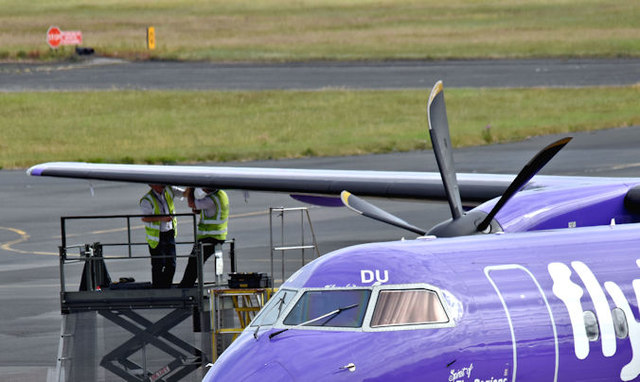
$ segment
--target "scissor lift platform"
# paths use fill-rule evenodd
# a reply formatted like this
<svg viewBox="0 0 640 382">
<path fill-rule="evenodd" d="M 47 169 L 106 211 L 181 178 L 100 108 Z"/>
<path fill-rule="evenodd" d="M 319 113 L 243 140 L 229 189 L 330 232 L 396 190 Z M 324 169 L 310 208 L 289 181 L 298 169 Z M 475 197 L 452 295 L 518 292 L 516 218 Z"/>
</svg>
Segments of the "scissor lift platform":
<svg viewBox="0 0 640 382">
<path fill-rule="evenodd" d="M 201 306 L 203 297 L 197 288 L 173 288 L 171 289 L 145 289 L 113 290 L 107 289 L 96 291 L 76 291 L 72 292 L 66 291 L 61 293 L 61 309 L 63 314 L 84 311 L 98 310 L 145 309 L 149 308 L 158 309 L 176 308 L 185 309 Z"/>
<path fill-rule="evenodd" d="M 207 319 L 209 312 L 201 312 L 201 306 L 208 306 L 208 297 L 202 295 L 197 288 L 177 289 L 117 290 L 67 292 L 62 293 L 62 309 L 67 317 L 86 312 L 94 312 L 130 334 L 127 338 L 99 359 L 99 365 L 126 381 L 178 381 L 195 370 L 209 362 L 206 352 L 170 332 L 188 318 L 193 316 L 194 330 L 208 332 L 210 324 Z M 73 335 L 77 337 L 74 359 L 79 363 L 83 356 L 77 352 L 85 352 L 89 348 L 94 348 L 99 325 L 95 324 L 98 317 L 94 314 L 82 323 L 77 323 Z M 170 361 L 163 366 L 150 368 L 146 363 L 147 353 L 152 350 L 157 354 L 162 354 Z M 85 371 L 75 373 L 71 380 L 81 377 L 95 377 L 95 372 Z M 204 334 L 202 347 L 208 343 L 209 333 Z M 202 322 L 202 327 L 196 327 Z M 88 317 L 80 315 L 76 317 Z M 72 318 L 77 322 L 78 318 Z"/>
<path fill-rule="evenodd" d="M 131 219 L 139 219 L 142 215 L 111 215 L 104 216 L 61 217 L 60 276 L 60 299 L 63 316 L 57 368 L 58 381 L 172 381 L 202 379 L 202 374 L 192 372 L 200 367 L 204 374 L 204 366 L 219 355 L 250 322 L 271 296 L 272 291 L 270 283 L 258 287 L 228 288 L 218 270 L 218 251 L 209 263 L 213 263 L 215 283 L 204 283 L 202 248 L 196 252 L 198 268 L 198 282 L 194 288 L 151 289 L 151 282 L 135 284 L 129 266 L 117 268 L 127 276 L 112 284 L 105 263 L 120 264 L 143 259 L 148 261 L 146 241 L 133 239 Z M 67 236 L 68 224 L 81 220 L 83 232 L 97 224 L 96 220 L 106 220 L 125 219 L 126 229 L 103 229 L 99 232 L 124 232 L 127 238 L 118 242 L 67 245 Z M 304 249 L 317 249 L 314 236 L 312 246 L 304 246 L 304 229 L 301 238 L 303 245 L 285 247 L 283 229 L 280 248 L 272 246 L 270 280 L 273 280 L 273 250 L 283 251 L 282 283 L 284 276 L 284 250 L 302 249 L 302 265 L 306 262 Z M 71 277 L 71 289 L 67 288 L 66 267 L 77 270 L 82 267 L 79 289 L 75 282 L 78 278 Z M 194 245 L 196 227 L 194 214 L 177 214 L 192 220 L 193 241 L 176 241 L 176 245 Z M 235 274 L 235 240 L 227 240 L 232 275 Z M 193 317 L 191 325 L 184 323 L 188 317 Z M 109 249 L 109 255 L 102 255 L 105 248 Z M 70 254 L 76 249 L 80 251 L 77 256 Z M 286 209 L 275 210 L 283 215 Z M 114 247 L 118 248 L 116 255 L 112 254 Z"/>
<path fill-rule="evenodd" d="M 65 219 L 89 219 L 94 217 L 61 218 L 63 244 L 60 248 L 60 274 L 61 280 L 60 303 L 63 318 L 58 359 L 58 381 L 129 381 L 134 382 L 176 381 L 201 379 L 203 375 L 193 372 L 207 364 L 211 358 L 211 332 L 208 288 L 213 286 L 203 283 L 202 256 L 197 251 L 199 280 L 194 288 L 179 288 L 153 289 L 150 282 L 135 283 L 132 279 L 112 283 L 104 260 L 125 262 L 142 258 L 132 255 L 131 247 L 135 245 L 146 246 L 146 243 L 132 243 L 129 231 L 127 243 L 97 243 L 74 246 L 66 246 Z M 79 290 L 67 289 L 65 266 L 78 268 L 72 264 L 80 264 L 82 268 Z M 103 256 L 103 247 L 119 245 L 129 247 L 128 256 Z M 71 248 L 78 248 L 80 253 L 76 256 L 69 253 Z M 100 217 L 101 218 L 130 218 L 139 216 Z M 193 241 L 179 244 L 193 245 Z M 193 322 L 185 322 L 191 316 Z M 130 226 L 127 222 L 127 232 Z"/>
</svg>

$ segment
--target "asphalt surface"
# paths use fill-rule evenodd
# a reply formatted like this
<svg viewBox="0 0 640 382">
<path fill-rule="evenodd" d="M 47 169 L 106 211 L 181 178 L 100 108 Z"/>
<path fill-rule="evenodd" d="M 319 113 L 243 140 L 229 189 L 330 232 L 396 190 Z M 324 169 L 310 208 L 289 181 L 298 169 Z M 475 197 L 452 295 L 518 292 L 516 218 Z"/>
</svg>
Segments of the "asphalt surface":
<svg viewBox="0 0 640 382">
<path fill-rule="evenodd" d="M 60 287 L 57 248 L 60 243 L 60 216 L 114 214 L 137 214 L 137 200 L 147 189 L 142 185 L 82 181 L 51 178 L 29 178 L 21 171 L 0 171 L 0 202 L 3 207 L 3 223 L 0 229 L 0 304 L 0 381 L 26 381 L 47 380 L 55 367 L 60 327 L 60 319 L 58 294 Z M 640 172 L 637 148 L 640 144 L 640 127 L 574 134 L 575 138 L 542 173 L 549 174 L 613 176 L 637 176 Z M 294 207 L 300 205 L 286 195 L 259 193 L 244 194 L 238 191 L 229 191 L 232 208 L 230 236 L 236 238 L 239 271 L 269 271 L 269 219 L 265 210 L 269 207 Z M 343 208 L 310 208 L 310 214 L 321 253 L 358 243 L 412 238 L 412 234 L 355 215 Z M 557 137 L 540 137 L 516 143 L 455 150 L 455 157 L 459 171 L 472 172 L 516 173 L 537 150 Z M 430 151 L 345 158 L 324 158 L 236 164 L 240 165 L 312 168 L 408 170 L 434 171 L 437 167 Z M 427 228 L 448 217 L 448 209 L 445 205 L 376 200 L 376 204 L 414 224 Z M 103 226 L 85 222 L 68 228 L 72 243 L 120 242 L 124 240 L 122 230 L 112 233 L 113 228 L 123 228 L 123 221 L 106 221 Z M 109 265 L 113 278 L 133 276 L 140 281 L 150 280 L 150 268 L 146 260 L 125 265 L 119 264 Z M 287 219 L 286 244 L 293 244 L 299 236 L 297 215 L 292 215 L 294 223 Z M 287 254 L 286 268 L 288 275 L 300 265 L 299 253 Z M 67 276 L 76 286 L 80 275 L 80 268 L 69 267 Z M 141 241 L 142 229 L 134 228 L 134 240 Z M 175 277 L 179 278 L 186 261 L 182 259 Z M 181 254 L 188 253 L 189 248 L 183 246 L 177 251 Z M 276 262 L 276 278 L 279 278 L 280 263 Z M 178 211 L 187 212 L 182 202 Z M 276 223 L 276 242 L 279 235 L 279 227 Z"/>
<path fill-rule="evenodd" d="M 4 171 L 0 172 L 0 203 L 3 219 L 0 225 L 0 310 L 0 381 L 50 381 L 56 362 L 61 321 L 59 296 L 60 282 L 57 252 L 60 244 L 60 216 L 138 214 L 137 202 L 146 189 L 144 185 L 27 177 L 23 171 Z M 575 138 L 541 173 L 548 174 L 606 176 L 638 176 L 640 169 L 638 150 L 640 146 L 640 127 L 572 134 Z M 230 237 L 236 238 L 239 271 L 267 271 L 269 267 L 269 207 L 294 207 L 300 205 L 285 194 L 247 193 L 231 190 L 230 195 L 232 210 Z M 413 238 L 412 234 L 357 216 L 343 208 L 312 208 L 310 213 L 320 252 L 324 253 L 346 246 L 366 242 Z M 225 165 L 342 169 L 365 169 L 400 171 L 436 171 L 435 161 L 430 151 L 341 158 L 321 158 L 243 163 L 229 163 Z M 454 154 L 458 170 L 462 172 L 497 173 L 515 173 L 541 148 L 558 137 L 546 136 L 508 144 L 459 149 Z M 427 228 L 448 217 L 448 207 L 440 204 L 419 204 L 376 199 L 376 204 L 416 225 Z M 102 222 L 84 221 L 68 226 L 70 243 L 114 242 L 123 241 L 122 221 L 109 220 Z M 113 278 L 133 276 L 140 281 L 150 280 L 150 267 L 147 260 L 125 265 L 117 264 L 109 265 Z M 293 244 L 299 236 L 299 217 L 286 221 L 286 241 Z M 0 68 L 0 86 L 6 91 L 6 78 L 27 79 L 29 71 L 6 76 L 7 65 Z M 300 265 L 300 255 L 296 253 L 287 256 L 285 272 L 290 273 Z M 112 64 L 99 70 L 122 70 L 146 64 Z M 69 282 L 74 286 L 80 278 L 80 269 L 71 267 L 68 271 Z M 134 241 L 142 241 L 142 229 L 134 223 Z M 338 74 L 352 70 L 347 66 L 335 65 Z M 179 261 L 176 279 L 180 277 L 186 260 Z M 73 68 L 69 72 L 88 73 L 92 68 Z M 30 80 L 24 80 L 21 90 L 31 89 Z M 183 246 L 178 249 L 179 254 L 187 254 L 190 248 Z M 606 72 L 617 72 L 616 60 Z M 56 88 L 54 80 L 47 89 L 69 89 L 63 86 Z M 184 203 L 179 203 L 179 212 L 188 212 Z M 280 237 L 279 227 L 276 223 L 275 241 Z M 180 237 L 188 238 L 188 229 L 183 229 Z M 136 248 L 135 253 L 145 254 L 146 248 Z M 510 82 L 522 81 L 517 74 Z M 189 82 L 190 74 L 178 82 Z M 280 263 L 276 263 L 276 279 L 278 275 Z M 319 65 L 327 71 L 332 65 Z M 543 82 L 530 86 L 546 86 Z M 625 68 L 630 61 L 622 60 Z M 104 85 L 112 80 L 101 80 Z M 364 88 L 368 82 L 357 85 Z M 180 226 L 189 227 L 188 221 Z M 167 63 L 150 63 L 161 66 Z"/>
<path fill-rule="evenodd" d="M 431 88 L 436 81 L 443 80 L 446 87 L 576 87 L 610 85 L 628 85 L 640 83 L 640 59 L 592 59 L 420 61 L 360 62 L 345 63 L 319 62 L 292 64 L 226 64 L 195 62 L 130 62 L 100 58 L 94 58 L 78 62 L 54 65 L 46 64 L 0 64 L 0 92 L 26 91 L 92 90 L 135 89 L 240 90 L 341 88 L 366 89 Z"/>
</svg>

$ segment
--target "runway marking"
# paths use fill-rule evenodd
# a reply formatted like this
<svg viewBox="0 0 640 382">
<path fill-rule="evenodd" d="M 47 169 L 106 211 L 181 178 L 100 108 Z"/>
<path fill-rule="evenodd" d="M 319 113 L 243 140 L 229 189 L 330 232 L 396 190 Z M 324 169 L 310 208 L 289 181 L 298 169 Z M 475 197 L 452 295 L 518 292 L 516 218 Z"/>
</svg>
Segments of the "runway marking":
<svg viewBox="0 0 640 382">
<path fill-rule="evenodd" d="M 52 252 L 27 251 L 12 248 L 13 245 L 25 242 L 30 238 L 30 235 L 23 231 L 15 228 L 9 227 L 1 227 L 0 225 L 0 229 L 12 232 L 17 234 L 21 237 L 18 239 L 4 243 L 0 247 L 1 249 L 12 252 L 24 254 L 49 255 L 58 255 L 58 253 Z"/>
<path fill-rule="evenodd" d="M 0 245 L 0 249 L 2 249 L 11 252 L 23 254 L 48 255 L 53 255 L 58 256 L 59 252 L 27 251 L 13 248 L 14 245 L 27 242 L 30 238 L 29 234 L 19 229 L 11 227 L 4 227 L 0 226 L 0 230 L 10 231 L 20 236 L 18 239 L 6 242 Z M 92 231 L 85 233 L 68 234 L 67 237 L 76 237 L 91 234 L 102 234 L 126 231 L 126 227 L 118 228 Z M 269 213 L 268 209 L 262 211 L 258 211 L 241 214 L 230 215 L 230 218 L 238 218 L 265 215 Z M 132 230 L 144 228 L 144 225 L 140 225 L 131 227 Z M 53 238 L 58 238 L 58 236 L 54 236 Z"/>
<path fill-rule="evenodd" d="M 615 165 L 603 168 L 591 169 L 584 171 L 587 173 L 596 173 L 610 171 L 615 171 L 628 169 L 633 168 L 640 167 L 640 163 L 632 163 L 628 164 L 625 164 Z"/>
<path fill-rule="evenodd" d="M 624 164 L 613 166 L 612 165 L 611 170 L 620 170 L 638 167 L 640 167 L 640 163 L 632 163 L 630 164 Z"/>
</svg>

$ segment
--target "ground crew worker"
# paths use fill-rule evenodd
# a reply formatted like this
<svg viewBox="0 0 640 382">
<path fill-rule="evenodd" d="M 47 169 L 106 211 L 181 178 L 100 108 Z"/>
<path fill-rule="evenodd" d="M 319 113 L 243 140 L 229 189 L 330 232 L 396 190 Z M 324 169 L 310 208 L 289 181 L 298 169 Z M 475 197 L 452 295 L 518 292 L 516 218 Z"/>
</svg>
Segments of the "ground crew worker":
<svg viewBox="0 0 640 382">
<path fill-rule="evenodd" d="M 176 259 L 175 238 L 177 234 L 177 219 L 173 216 L 150 216 L 141 218 L 145 225 L 145 231 L 151 257 L 152 271 L 152 284 L 154 288 L 171 288 L 176 265 Z M 139 204 L 144 215 L 175 215 L 174 199 L 175 192 L 182 193 L 180 189 L 173 187 L 156 184 L 149 184 L 151 190 L 142 197 Z"/>
<path fill-rule="evenodd" d="M 215 252 L 215 246 L 220 245 L 226 240 L 229 214 L 229 200 L 227 195 L 223 190 L 206 188 L 202 190 L 206 194 L 199 198 L 194 196 L 194 190 L 190 188 L 185 191 L 188 202 L 194 213 L 199 213 L 199 220 L 197 228 L 197 240 L 192 250 L 183 278 L 179 285 L 181 288 L 190 288 L 194 287 L 197 276 L 197 261 L 196 252 L 202 243 L 207 245 L 202 246 L 203 263 Z"/>
</svg>

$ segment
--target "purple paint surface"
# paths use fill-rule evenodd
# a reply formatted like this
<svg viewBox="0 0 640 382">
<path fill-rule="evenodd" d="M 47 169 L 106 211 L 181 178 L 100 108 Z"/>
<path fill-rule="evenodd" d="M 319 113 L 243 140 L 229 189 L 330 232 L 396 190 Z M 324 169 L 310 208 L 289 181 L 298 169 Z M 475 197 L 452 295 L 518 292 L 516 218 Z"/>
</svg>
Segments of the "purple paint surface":
<svg viewBox="0 0 640 382">
<path fill-rule="evenodd" d="M 365 288 L 373 291 L 399 287 L 416 288 L 425 285 L 439 291 L 449 316 L 449 327 L 430 326 L 379 329 L 368 326 L 366 317 L 363 327 L 351 329 L 292 327 L 270 339 L 269 334 L 288 327 L 280 321 L 273 325 L 249 327 L 219 359 L 204 381 L 253 381 L 268 377 L 272 380 L 291 381 L 513 381 L 528 382 L 551 381 L 621 381 L 621 372 L 633 357 L 632 341 L 639 342 L 640 338 L 617 338 L 615 354 L 603 356 L 601 340 L 589 341 L 587 358 L 578 359 L 567 306 L 556 294 L 548 266 L 555 263 L 572 270 L 572 263 L 578 261 L 589 267 L 602 286 L 605 282 L 619 284 L 634 313 L 638 311 L 638 298 L 631 287 L 635 279 L 640 281 L 639 224 L 614 227 L 597 227 L 518 234 L 504 234 L 443 239 L 377 243 L 348 248 L 325 255 L 304 267 L 280 289 L 324 291 Z M 583 311 L 594 311 L 594 305 L 579 278 L 573 276 L 570 280 L 586 294 L 581 300 Z M 385 281 L 374 287 L 375 280 L 364 279 L 363 271 L 379 272 L 374 277 Z M 611 310 L 616 306 L 608 299 Z M 371 310 L 376 306 L 372 296 Z"/>
</svg>

